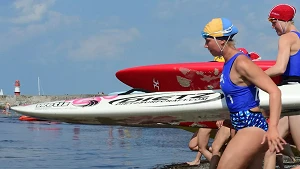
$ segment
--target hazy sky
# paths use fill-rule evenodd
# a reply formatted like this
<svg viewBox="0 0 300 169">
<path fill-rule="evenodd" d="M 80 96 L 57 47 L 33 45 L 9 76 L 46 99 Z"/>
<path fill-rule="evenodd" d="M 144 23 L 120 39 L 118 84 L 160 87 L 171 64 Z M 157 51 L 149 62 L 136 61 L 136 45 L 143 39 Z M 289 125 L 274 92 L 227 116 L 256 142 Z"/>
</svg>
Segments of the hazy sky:
<svg viewBox="0 0 300 169">
<path fill-rule="evenodd" d="M 2 65 L 1 86 L 5 94 L 12 95 L 14 91 L 14 82 L 18 79 L 21 83 L 21 94 L 38 95 L 37 77 L 40 77 L 41 86 L 44 94 L 81 94 L 103 92 L 107 93 L 130 89 L 115 77 L 115 72 L 121 69 L 135 66 L 164 63 L 195 62 L 207 61 L 213 58 L 204 46 L 204 41 L 201 37 L 201 31 L 207 22 L 216 17 L 227 17 L 237 26 L 240 32 L 236 37 L 237 47 L 244 47 L 250 51 L 257 51 L 264 60 L 272 60 L 276 59 L 278 37 L 267 20 L 269 11 L 277 3 L 288 3 L 295 6 L 300 12 L 300 0 L 261 0 L 243 1 L 231 0 L 225 1 L 197 0 L 76 0 L 0 0 L 0 53 Z M 296 15 L 295 23 L 299 28 L 300 16 Z"/>
</svg>

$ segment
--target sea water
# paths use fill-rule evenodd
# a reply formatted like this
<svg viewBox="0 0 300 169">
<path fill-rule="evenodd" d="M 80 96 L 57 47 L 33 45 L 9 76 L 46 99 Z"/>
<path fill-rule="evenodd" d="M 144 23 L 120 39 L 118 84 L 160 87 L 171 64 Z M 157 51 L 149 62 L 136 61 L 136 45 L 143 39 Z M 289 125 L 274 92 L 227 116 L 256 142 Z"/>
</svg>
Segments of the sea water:
<svg viewBox="0 0 300 169">
<path fill-rule="evenodd" d="M 167 165 L 177 163 L 183 163 L 187 161 L 192 161 L 195 157 L 196 153 L 189 150 L 188 145 L 190 138 L 194 134 L 180 129 L 162 128 L 150 128 L 94 125 L 85 125 L 62 123 L 36 122 L 19 121 L 18 116 L 12 112 L 12 116 L 0 115 L 0 131 L 1 135 L 0 142 L 0 168 L 7 169 L 19 168 L 28 169 L 39 168 L 37 169 L 56 168 L 68 169 L 103 168 L 157 168 Z"/>
</svg>

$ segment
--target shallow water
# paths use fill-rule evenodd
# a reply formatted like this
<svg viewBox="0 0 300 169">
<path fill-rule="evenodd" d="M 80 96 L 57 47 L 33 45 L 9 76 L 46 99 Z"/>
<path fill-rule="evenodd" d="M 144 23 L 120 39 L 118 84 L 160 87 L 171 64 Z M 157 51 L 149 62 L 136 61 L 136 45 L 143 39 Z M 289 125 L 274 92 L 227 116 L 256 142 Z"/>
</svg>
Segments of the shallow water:
<svg viewBox="0 0 300 169">
<path fill-rule="evenodd" d="M 29 122 L 19 121 L 16 115 L 10 116 L 0 115 L 0 131 L 1 135 L 0 144 L 0 159 L 1 161 L 0 168 L 72 168 L 72 169 L 97 168 L 158 168 L 165 165 L 193 160 L 196 154 L 188 149 L 188 143 L 192 133 L 179 129 L 149 128 L 112 126 L 86 125 L 82 125 L 62 123 L 57 124 L 44 122 Z"/>
<path fill-rule="evenodd" d="M 8 169 L 20 168 L 24 169 L 45 168 L 65 169 L 106 168 L 130 169 L 137 168 L 145 169 L 149 168 L 172 169 L 187 168 L 185 169 L 208 168 L 208 164 L 203 161 L 201 165 L 197 167 L 189 167 L 184 164 L 180 164 L 194 159 L 196 154 L 188 149 L 188 143 L 193 133 L 188 132 L 180 129 L 160 128 L 125 127 L 119 126 L 82 125 L 62 123 L 34 122 L 26 122 L 18 120 L 19 115 L 15 114 L 8 116 L 0 114 L 0 131 L 1 135 L 0 142 L 0 169 Z M 296 163 L 290 163 L 288 158 L 285 163 L 285 167 L 290 168 Z M 298 157 L 296 165 L 299 165 L 300 160 Z"/>
</svg>

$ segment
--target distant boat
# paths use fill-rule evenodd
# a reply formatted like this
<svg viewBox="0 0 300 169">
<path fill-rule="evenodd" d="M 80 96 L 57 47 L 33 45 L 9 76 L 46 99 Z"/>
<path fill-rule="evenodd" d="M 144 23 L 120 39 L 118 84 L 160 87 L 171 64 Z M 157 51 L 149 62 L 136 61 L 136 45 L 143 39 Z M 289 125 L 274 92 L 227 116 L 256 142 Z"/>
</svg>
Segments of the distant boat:
<svg viewBox="0 0 300 169">
<path fill-rule="evenodd" d="M 2 88 L 0 91 L 0 95 L 4 95 L 3 92 Z"/>
</svg>

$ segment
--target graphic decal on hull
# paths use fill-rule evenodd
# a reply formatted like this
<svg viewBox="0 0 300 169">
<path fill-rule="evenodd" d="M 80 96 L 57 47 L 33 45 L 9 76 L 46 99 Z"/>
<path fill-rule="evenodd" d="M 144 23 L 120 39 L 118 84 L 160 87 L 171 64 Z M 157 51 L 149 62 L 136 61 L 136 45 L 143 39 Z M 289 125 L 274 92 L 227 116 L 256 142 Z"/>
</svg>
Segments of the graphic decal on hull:
<svg viewBox="0 0 300 169">
<path fill-rule="evenodd" d="M 82 98 L 70 100 L 60 101 L 51 102 L 41 103 L 36 104 L 36 109 L 40 109 L 55 108 L 68 108 L 72 106 L 81 107 L 90 107 L 96 105 L 103 99 L 110 100 L 115 98 L 119 96 L 102 96 L 104 97 L 100 97 Z"/>
<path fill-rule="evenodd" d="M 199 71 L 186 68 L 182 67 L 179 68 L 175 68 L 175 70 L 178 69 L 179 71 L 182 75 L 180 76 L 176 76 L 177 81 L 181 87 L 189 88 L 189 90 L 204 90 L 219 89 L 219 80 L 221 73 L 221 71 L 220 70 L 216 68 L 212 71 Z"/>
<path fill-rule="evenodd" d="M 134 105 L 150 107 L 157 107 L 172 106 L 176 106 L 192 104 L 196 104 L 219 100 L 223 98 L 225 98 L 224 97 L 223 93 L 221 93 L 215 92 L 217 93 L 201 93 L 181 94 L 172 93 L 166 94 L 151 94 L 140 96 L 132 96 L 113 100 L 109 102 L 109 104 L 116 105 Z"/>
<path fill-rule="evenodd" d="M 86 98 L 76 99 L 70 102 L 72 102 L 72 105 L 80 107 L 86 107 L 93 106 L 97 104 L 101 101 L 101 98 L 99 97 L 95 97 L 91 98 Z"/>
</svg>

